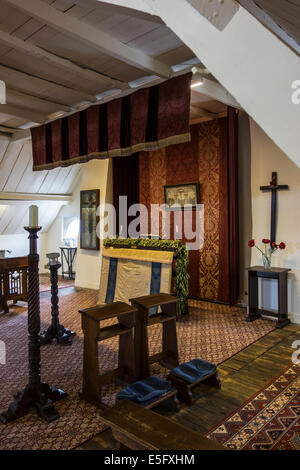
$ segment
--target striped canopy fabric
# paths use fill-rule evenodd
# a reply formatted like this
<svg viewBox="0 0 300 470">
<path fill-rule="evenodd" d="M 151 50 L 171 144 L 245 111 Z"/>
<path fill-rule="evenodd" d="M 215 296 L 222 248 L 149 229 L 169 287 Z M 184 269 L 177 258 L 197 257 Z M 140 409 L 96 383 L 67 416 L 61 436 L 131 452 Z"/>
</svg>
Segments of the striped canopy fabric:
<svg viewBox="0 0 300 470">
<path fill-rule="evenodd" d="M 133 249 L 111 248 L 103 248 L 100 288 L 98 304 L 104 304 L 118 301 L 130 303 L 129 299 L 162 292 L 167 293 L 171 293 L 171 287 L 173 252 Z"/>
<path fill-rule="evenodd" d="M 192 73 L 173 78 L 155 86 L 140 89 L 126 96 L 102 104 L 96 105 L 46 124 L 31 129 L 33 153 L 33 170 L 35 171 L 67 166 L 78 163 L 83 163 L 95 158 L 100 159 L 121 156 L 127 156 L 142 150 L 152 150 L 178 143 L 190 141 L 189 119 L 190 109 L 190 88 Z"/>
</svg>

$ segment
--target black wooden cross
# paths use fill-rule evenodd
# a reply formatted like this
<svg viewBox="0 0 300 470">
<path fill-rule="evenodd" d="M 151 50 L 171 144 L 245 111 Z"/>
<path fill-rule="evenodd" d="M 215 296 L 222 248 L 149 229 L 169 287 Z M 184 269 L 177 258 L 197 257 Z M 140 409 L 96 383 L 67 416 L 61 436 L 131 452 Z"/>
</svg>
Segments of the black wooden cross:
<svg viewBox="0 0 300 470">
<path fill-rule="evenodd" d="M 282 190 L 288 190 L 290 186 L 286 185 L 278 185 L 277 178 L 277 172 L 273 172 L 272 175 L 272 179 L 269 185 L 270 186 L 261 186 L 260 189 L 265 192 L 270 191 L 271 191 L 271 229 L 270 236 L 271 244 L 276 241 L 276 226 L 277 204 L 277 191 Z"/>
</svg>

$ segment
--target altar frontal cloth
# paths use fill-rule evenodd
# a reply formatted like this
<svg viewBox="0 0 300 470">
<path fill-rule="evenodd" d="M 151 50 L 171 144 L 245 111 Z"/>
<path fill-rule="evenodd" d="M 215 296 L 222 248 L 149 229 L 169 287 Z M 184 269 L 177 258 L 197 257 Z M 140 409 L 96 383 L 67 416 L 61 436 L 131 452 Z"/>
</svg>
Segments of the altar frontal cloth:
<svg viewBox="0 0 300 470">
<path fill-rule="evenodd" d="M 173 252 L 149 250 L 115 248 L 111 247 L 102 249 L 102 263 L 100 289 L 98 304 L 104 304 L 119 301 L 128 303 L 131 298 L 160 293 L 170 293 L 171 289 Z"/>
</svg>

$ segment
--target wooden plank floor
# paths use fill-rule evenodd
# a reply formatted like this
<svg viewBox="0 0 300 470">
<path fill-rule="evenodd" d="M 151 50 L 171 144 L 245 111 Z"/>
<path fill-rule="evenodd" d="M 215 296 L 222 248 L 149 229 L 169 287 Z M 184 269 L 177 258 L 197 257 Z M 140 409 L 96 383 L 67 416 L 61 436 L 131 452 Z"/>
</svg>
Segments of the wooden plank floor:
<svg viewBox="0 0 300 470">
<path fill-rule="evenodd" d="M 180 411 L 176 413 L 166 411 L 162 407 L 158 407 L 154 410 L 165 415 L 181 424 L 202 434 L 206 432 L 221 420 L 228 415 L 280 373 L 283 369 L 291 363 L 291 357 L 293 352 L 292 343 L 296 340 L 300 340 L 300 325 L 288 325 L 283 330 L 275 330 L 226 361 L 218 367 L 219 373 L 223 387 L 219 390 L 202 385 L 194 389 L 197 398 L 192 406 L 181 404 Z M 115 442 L 109 429 L 80 446 L 77 450 L 101 450 L 116 449 Z"/>
</svg>

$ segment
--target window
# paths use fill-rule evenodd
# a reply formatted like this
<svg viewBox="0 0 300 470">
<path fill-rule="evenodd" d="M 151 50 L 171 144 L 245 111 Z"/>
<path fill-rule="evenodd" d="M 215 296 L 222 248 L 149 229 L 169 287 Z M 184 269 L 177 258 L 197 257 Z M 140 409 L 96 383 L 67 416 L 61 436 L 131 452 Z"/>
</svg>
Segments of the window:
<svg viewBox="0 0 300 470">
<path fill-rule="evenodd" d="M 76 247 L 79 233 L 80 221 L 78 217 L 72 217 L 68 218 L 64 218 L 63 221 L 63 239 L 66 246 L 72 246 Z"/>
</svg>

